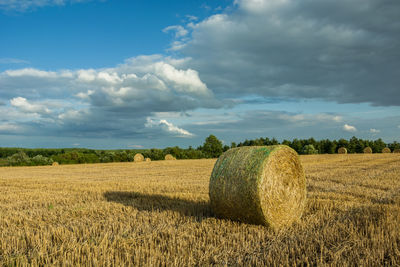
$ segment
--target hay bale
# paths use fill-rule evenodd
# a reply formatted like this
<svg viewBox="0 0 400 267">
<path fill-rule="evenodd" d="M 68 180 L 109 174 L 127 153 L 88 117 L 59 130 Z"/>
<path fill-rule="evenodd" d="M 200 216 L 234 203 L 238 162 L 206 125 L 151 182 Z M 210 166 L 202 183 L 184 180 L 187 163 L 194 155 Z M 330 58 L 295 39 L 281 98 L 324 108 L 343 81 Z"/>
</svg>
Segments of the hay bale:
<svg viewBox="0 0 400 267">
<path fill-rule="evenodd" d="M 365 149 L 364 147 L 363 153 L 366 154 L 371 154 L 372 153 L 372 149 L 370 147 L 366 147 Z"/>
<path fill-rule="evenodd" d="M 135 154 L 134 158 L 134 162 L 143 162 L 144 160 L 144 156 L 140 153 L 136 153 L 138 154 Z"/>
<path fill-rule="evenodd" d="M 382 153 L 391 153 L 391 152 L 390 148 L 386 147 L 382 149 Z"/>
<path fill-rule="evenodd" d="M 54 162 L 53 161 L 52 166 L 59 166 L 59 163 L 58 162 Z"/>
<path fill-rule="evenodd" d="M 145 158 L 145 162 L 151 162 L 151 159 L 149 158 Z"/>
<path fill-rule="evenodd" d="M 230 149 L 220 156 L 215 165 L 210 179 L 209 190 L 211 208 L 216 216 L 249 223 L 265 225 L 275 229 L 287 226 L 301 217 L 306 201 L 306 181 L 304 171 L 297 153 L 288 146 L 279 145 L 275 146 L 261 146 L 241 147 Z"/>
<path fill-rule="evenodd" d="M 166 154 L 168 155 L 165 155 L 165 160 L 176 160 L 176 158 L 170 154 Z"/>
<path fill-rule="evenodd" d="M 344 147 L 340 147 L 338 150 L 338 154 L 347 154 L 347 149 Z"/>
<path fill-rule="evenodd" d="M 394 148 L 393 153 L 400 153 L 400 149 L 395 149 Z"/>
</svg>

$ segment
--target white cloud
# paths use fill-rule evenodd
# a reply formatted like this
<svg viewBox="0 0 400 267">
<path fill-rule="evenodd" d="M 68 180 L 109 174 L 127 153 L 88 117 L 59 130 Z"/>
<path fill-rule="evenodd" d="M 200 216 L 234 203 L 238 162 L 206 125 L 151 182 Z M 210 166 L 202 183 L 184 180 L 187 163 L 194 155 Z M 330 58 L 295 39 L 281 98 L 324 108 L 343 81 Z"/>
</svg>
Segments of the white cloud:
<svg viewBox="0 0 400 267">
<path fill-rule="evenodd" d="M 83 110 L 78 110 L 70 109 L 65 112 L 58 115 L 58 119 L 61 120 L 61 123 L 66 120 L 69 121 L 76 121 L 81 119 L 85 116 L 87 111 Z"/>
<path fill-rule="evenodd" d="M 0 58 L 0 64 L 29 64 L 30 62 L 25 60 L 13 58 Z"/>
<path fill-rule="evenodd" d="M 44 98 L 80 99 L 90 105 L 112 108 L 117 107 L 124 107 L 134 110 L 141 109 L 149 112 L 185 110 L 201 107 L 208 107 L 220 105 L 206 85 L 200 78 L 198 72 L 190 68 L 184 69 L 177 67 L 183 63 L 184 59 L 179 60 L 157 56 L 143 56 L 130 59 L 114 68 L 100 69 L 90 69 L 54 71 L 46 71 L 30 68 L 3 71 L 0 75 L 0 83 L 4 84 L 8 90 L 0 91 L 0 98 L 7 98 L 12 99 L 22 95 L 25 99 L 13 99 L 14 106 L 21 107 L 28 111 L 39 110 L 38 106 L 33 106 L 27 103 L 26 97 L 39 99 Z"/>
<path fill-rule="evenodd" d="M 0 133 L 9 132 L 13 132 L 18 131 L 22 129 L 22 127 L 18 125 L 10 123 L 2 123 L 4 124 L 0 124 Z"/>
<path fill-rule="evenodd" d="M 127 137 L 134 136 L 155 136 L 152 132 L 173 134 L 184 137 L 194 136 L 193 134 L 172 124 L 168 121 L 159 119 L 157 127 L 144 127 L 147 117 L 152 117 L 157 113 L 184 112 L 200 108 L 223 108 L 223 102 L 215 98 L 213 93 L 200 78 L 198 72 L 192 69 L 183 67 L 188 60 L 184 58 L 176 59 L 157 55 L 136 57 L 127 60 L 123 63 L 112 68 L 48 71 L 32 68 L 25 68 L 0 72 L 0 83 L 5 90 L 0 90 L 0 111 L 4 109 L 4 122 L 12 117 L 16 123 L 22 123 L 39 131 L 50 133 L 62 133 L 67 136 L 88 135 L 103 136 L 118 132 L 119 136 Z"/>
<path fill-rule="evenodd" d="M 49 110 L 46 106 L 39 104 L 35 104 L 29 103 L 27 99 L 22 97 L 17 97 L 10 100 L 11 105 L 19 109 L 24 112 L 30 113 L 47 114 L 51 113 L 50 108 Z"/>
<path fill-rule="evenodd" d="M 27 11 L 33 9 L 46 6 L 62 6 L 68 4 L 86 2 L 90 0 L 0 0 L 0 10 L 15 10 L 21 12 Z"/>
<path fill-rule="evenodd" d="M 186 130 L 182 129 L 163 119 L 157 121 L 150 118 L 147 118 L 147 123 L 146 121 L 145 127 L 150 128 L 160 128 L 164 131 L 168 133 L 176 135 L 179 137 L 193 137 L 194 135 Z"/>
<path fill-rule="evenodd" d="M 59 74 L 55 72 L 38 70 L 33 68 L 23 68 L 25 69 L 12 70 L 8 70 L 4 73 L 10 77 L 27 77 L 46 78 L 56 78 Z"/>
<path fill-rule="evenodd" d="M 240 9 L 246 10 L 246 11 L 254 13 L 261 13 L 270 10 L 276 9 L 286 4 L 291 1 L 285 0 L 235 0 L 233 4 L 239 5 Z"/>
<path fill-rule="evenodd" d="M 344 124 L 343 126 L 343 130 L 347 131 L 348 132 L 356 132 L 357 130 L 355 126 L 347 125 L 349 124 Z"/>
<path fill-rule="evenodd" d="M 198 19 L 198 17 L 191 15 L 186 15 L 186 18 L 190 21 L 197 21 Z"/>
<path fill-rule="evenodd" d="M 179 70 L 169 64 L 162 62 L 156 62 L 155 65 L 155 72 L 162 78 L 166 81 L 173 84 L 175 89 L 180 92 L 184 92 L 193 93 L 197 95 L 206 95 L 211 94 L 207 87 L 200 79 L 197 71 L 191 69 L 183 70 Z"/>
<path fill-rule="evenodd" d="M 163 29 L 163 32 L 168 32 L 173 31 L 175 32 L 175 36 L 176 38 L 180 38 L 186 36 L 188 34 L 188 30 L 186 30 L 183 26 L 179 25 L 172 25 L 174 26 L 169 26 Z"/>
<path fill-rule="evenodd" d="M 317 114 L 316 117 L 318 120 L 323 120 L 337 122 L 342 122 L 343 119 L 342 116 L 326 114 L 322 113 L 324 114 Z"/>
<path fill-rule="evenodd" d="M 372 128 L 368 131 L 370 131 L 370 133 L 377 134 L 375 133 L 380 133 L 381 131 L 377 129 Z"/>
</svg>

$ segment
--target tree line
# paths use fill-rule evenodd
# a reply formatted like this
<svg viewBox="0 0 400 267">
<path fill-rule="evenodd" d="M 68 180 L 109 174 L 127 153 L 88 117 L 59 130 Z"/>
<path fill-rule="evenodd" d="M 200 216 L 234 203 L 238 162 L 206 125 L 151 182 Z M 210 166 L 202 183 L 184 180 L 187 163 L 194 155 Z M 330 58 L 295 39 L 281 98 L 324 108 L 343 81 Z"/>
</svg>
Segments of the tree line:
<svg viewBox="0 0 400 267">
<path fill-rule="evenodd" d="M 261 138 L 250 140 L 246 140 L 237 144 L 233 141 L 230 146 L 224 145 L 214 134 L 207 137 L 202 145 L 196 148 L 191 147 L 184 149 L 177 146 L 160 149 L 155 148 L 151 149 L 109 150 L 100 150 L 77 148 L 51 149 L 4 148 L 0 148 L 0 166 L 27 166 L 50 165 L 54 162 L 61 164 L 100 163 L 117 162 L 132 162 L 135 154 L 140 152 L 145 157 L 155 160 L 163 160 L 166 154 L 170 154 L 179 159 L 190 159 L 213 158 L 219 157 L 223 152 L 231 148 L 246 146 L 259 146 L 284 144 L 292 148 L 299 154 L 335 154 L 340 147 L 345 147 L 349 153 L 363 153 L 364 148 L 371 147 L 373 153 L 380 153 L 384 147 L 389 147 L 392 151 L 395 149 L 400 149 L 400 143 L 395 142 L 386 144 L 382 139 L 373 140 L 365 140 L 354 137 L 348 140 L 344 139 L 334 140 L 325 139 L 316 141 L 314 138 L 304 139 L 283 140 L 281 143 L 275 138 Z"/>
</svg>

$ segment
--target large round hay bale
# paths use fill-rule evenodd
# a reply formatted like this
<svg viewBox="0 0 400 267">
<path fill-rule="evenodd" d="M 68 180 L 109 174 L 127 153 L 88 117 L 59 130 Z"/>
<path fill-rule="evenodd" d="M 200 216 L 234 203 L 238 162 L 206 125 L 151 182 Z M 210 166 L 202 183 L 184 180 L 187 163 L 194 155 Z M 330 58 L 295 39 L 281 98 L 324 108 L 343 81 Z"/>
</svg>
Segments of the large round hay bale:
<svg viewBox="0 0 400 267">
<path fill-rule="evenodd" d="M 144 156 L 140 153 L 136 153 L 138 154 L 135 154 L 134 158 L 134 162 L 143 162 L 144 160 Z"/>
<path fill-rule="evenodd" d="M 394 148 L 393 153 L 400 153 L 400 149 L 395 149 Z"/>
<path fill-rule="evenodd" d="M 166 154 L 168 155 L 165 155 L 165 160 L 176 160 L 176 158 L 170 154 Z"/>
<path fill-rule="evenodd" d="M 338 150 L 338 154 L 347 154 L 347 149 L 344 147 L 340 147 Z"/>
<path fill-rule="evenodd" d="M 365 147 L 363 151 L 364 154 L 371 154 L 372 153 L 372 149 L 369 147 Z"/>
<path fill-rule="evenodd" d="M 257 146 L 233 148 L 221 155 L 215 164 L 210 180 L 209 188 L 210 202 L 213 212 L 219 217 L 250 223 L 264 225 L 276 229 L 287 226 L 301 217 L 306 201 L 306 181 L 304 171 L 297 153 L 288 146 L 278 145 L 276 146 Z"/>
<path fill-rule="evenodd" d="M 386 147 L 382 149 L 382 153 L 391 153 L 391 152 L 390 148 Z"/>
<path fill-rule="evenodd" d="M 54 162 L 53 161 L 52 166 L 59 166 L 59 163 L 58 162 Z"/>
<path fill-rule="evenodd" d="M 151 162 L 151 159 L 149 158 L 145 158 L 145 162 Z"/>
</svg>

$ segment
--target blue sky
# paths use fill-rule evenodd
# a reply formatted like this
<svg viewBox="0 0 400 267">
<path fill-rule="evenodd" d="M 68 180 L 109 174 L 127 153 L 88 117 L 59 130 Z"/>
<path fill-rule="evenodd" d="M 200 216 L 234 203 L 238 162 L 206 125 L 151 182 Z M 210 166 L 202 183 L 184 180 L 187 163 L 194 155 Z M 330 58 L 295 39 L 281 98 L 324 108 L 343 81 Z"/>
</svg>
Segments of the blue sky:
<svg viewBox="0 0 400 267">
<path fill-rule="evenodd" d="M 39 147 L 141 148 L 200 145 L 209 134 L 214 134 L 228 144 L 246 139 L 262 137 L 275 137 L 279 139 L 308 138 L 349 138 L 353 136 L 371 139 L 381 138 L 389 142 L 400 139 L 400 28 L 397 17 L 400 12 L 399 1 L 357 0 L 298 1 L 290 0 L 182 1 L 42 0 L 24 1 L 0 0 L 0 146 Z"/>
</svg>

